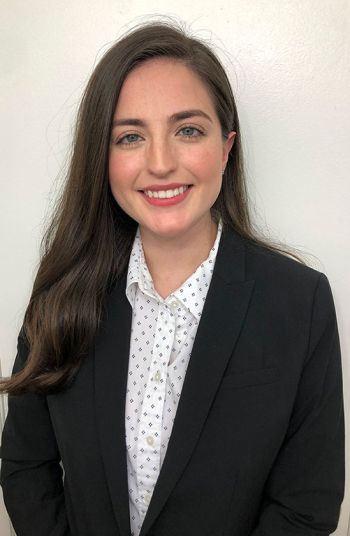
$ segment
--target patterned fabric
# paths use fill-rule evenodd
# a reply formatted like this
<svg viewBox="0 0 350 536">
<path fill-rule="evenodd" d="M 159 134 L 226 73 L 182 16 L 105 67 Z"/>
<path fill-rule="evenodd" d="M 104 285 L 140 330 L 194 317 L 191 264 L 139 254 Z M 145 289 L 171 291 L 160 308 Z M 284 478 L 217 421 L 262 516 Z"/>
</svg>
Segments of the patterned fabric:
<svg viewBox="0 0 350 536">
<path fill-rule="evenodd" d="M 137 230 L 129 262 L 126 290 L 126 294 L 133 310 L 125 414 L 125 421 L 131 536 L 138 536 L 165 456 L 192 348 L 211 279 L 222 230 L 222 223 L 219 222 L 216 239 L 208 257 L 181 286 L 164 299 L 156 291 L 144 257 L 140 231 Z"/>
</svg>

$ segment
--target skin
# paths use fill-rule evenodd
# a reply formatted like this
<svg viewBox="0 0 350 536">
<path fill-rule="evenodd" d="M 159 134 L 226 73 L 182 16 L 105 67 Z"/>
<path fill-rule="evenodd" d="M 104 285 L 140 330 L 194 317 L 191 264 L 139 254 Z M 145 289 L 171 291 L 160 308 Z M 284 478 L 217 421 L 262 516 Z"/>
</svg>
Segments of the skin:
<svg viewBox="0 0 350 536">
<path fill-rule="evenodd" d="M 177 60 L 166 58 L 151 59 L 136 68 L 128 75 L 122 87 L 114 115 L 114 126 L 112 131 L 109 161 L 109 180 L 113 195 L 123 210 L 139 223 L 146 260 L 154 281 L 165 295 L 172 286 L 181 284 L 208 255 L 215 239 L 217 228 L 211 217 L 210 210 L 220 192 L 222 181 L 222 172 L 225 168 L 230 150 L 234 142 L 235 132 L 230 132 L 227 138 L 223 138 L 220 124 L 210 94 L 198 75 Z M 140 191 L 151 185 L 166 185 L 171 183 L 192 184 L 191 190 L 183 201 L 171 206 L 151 206 Z M 208 117 L 196 113 L 186 118 L 172 117 L 176 113 L 198 109 Z M 130 119 L 143 123 L 136 125 Z"/>
</svg>

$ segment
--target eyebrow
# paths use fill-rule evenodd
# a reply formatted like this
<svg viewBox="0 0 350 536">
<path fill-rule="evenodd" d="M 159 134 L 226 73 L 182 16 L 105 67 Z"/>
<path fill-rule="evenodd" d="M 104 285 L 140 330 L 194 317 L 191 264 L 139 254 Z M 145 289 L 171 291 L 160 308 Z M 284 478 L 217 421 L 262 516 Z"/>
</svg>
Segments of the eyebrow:
<svg viewBox="0 0 350 536">
<path fill-rule="evenodd" d="M 199 109 L 193 109 L 191 110 L 187 110 L 175 113 L 171 115 L 168 119 L 168 123 L 175 123 L 182 120 L 190 118 L 199 116 L 200 117 L 204 117 L 212 123 L 213 122 L 209 115 L 203 111 Z M 135 118 L 127 118 L 123 119 L 118 119 L 114 120 L 112 126 L 112 127 L 129 125 L 145 127 L 146 123 L 144 120 Z"/>
</svg>

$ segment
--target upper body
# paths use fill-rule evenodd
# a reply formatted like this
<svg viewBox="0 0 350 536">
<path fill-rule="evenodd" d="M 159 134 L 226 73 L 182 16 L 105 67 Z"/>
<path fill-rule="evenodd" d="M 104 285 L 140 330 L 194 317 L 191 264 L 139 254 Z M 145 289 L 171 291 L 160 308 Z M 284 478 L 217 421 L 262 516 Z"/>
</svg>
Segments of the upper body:
<svg viewBox="0 0 350 536">
<path fill-rule="evenodd" d="M 167 25 L 149 24 L 135 30 L 111 47 L 96 67 L 83 98 L 67 184 L 50 231 L 20 335 L 13 377 L 0 383 L 9 393 L 9 411 L 3 434 L 1 479 L 5 501 L 18 536 L 129 536 L 180 536 L 326 536 L 336 528 L 344 485 L 344 441 L 340 349 L 333 301 L 327 277 L 280 253 L 255 235 L 249 216 L 240 147 L 239 122 L 230 84 L 220 63 L 208 46 Z M 176 296 L 187 329 L 178 324 L 177 348 L 165 359 L 160 347 L 158 314 L 163 315 Z M 171 378 L 179 357 L 181 362 L 178 376 L 165 394 L 160 392 L 155 404 L 150 403 L 152 376 L 145 383 L 129 380 L 136 371 L 144 376 L 154 370 Z M 132 291 L 127 267 L 132 267 L 136 229 L 142 242 L 143 263 L 138 264 L 147 276 Z M 186 285 L 199 271 L 208 287 L 196 286 L 186 303 Z M 156 446 L 150 457 L 136 434 L 144 432 L 147 446 Z M 173 413 L 172 419 L 151 413 L 157 409 Z M 134 400 L 142 414 L 139 419 L 132 416 Z M 138 328 L 150 316 L 150 322 L 136 335 Z M 133 501 L 135 494 L 145 502 L 140 505 Z M 138 356 L 136 339 L 143 336 Z M 157 425 L 159 436 L 148 432 Z"/>
<path fill-rule="evenodd" d="M 344 439 L 340 357 L 335 313 L 329 285 L 325 276 L 294 261 L 249 245 L 229 229 L 223 232 L 207 297 L 197 332 L 164 462 L 147 513 L 141 535 L 222 535 L 232 536 L 306 534 L 323 536 L 332 532 L 336 526 L 343 489 Z M 126 295 L 126 273 L 109 295 L 104 318 L 95 344 L 87 356 L 72 386 L 61 393 L 44 397 L 30 394 L 10 399 L 9 412 L 3 436 L 2 457 L 2 482 L 7 506 L 18 526 L 18 535 L 128 535 L 130 530 L 125 433 L 125 407 L 132 309 Z M 20 337 L 16 367 L 22 367 L 27 354 L 24 342 Z M 59 462 L 61 458 L 65 472 L 65 485 L 63 490 Z M 20 498 L 26 496 L 25 509 Z"/>
</svg>

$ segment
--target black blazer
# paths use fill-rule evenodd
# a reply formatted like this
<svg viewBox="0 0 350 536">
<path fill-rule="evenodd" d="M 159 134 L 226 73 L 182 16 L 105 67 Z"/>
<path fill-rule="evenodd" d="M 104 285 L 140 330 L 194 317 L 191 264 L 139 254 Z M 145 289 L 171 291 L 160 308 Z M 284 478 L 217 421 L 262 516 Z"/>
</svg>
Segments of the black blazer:
<svg viewBox="0 0 350 536">
<path fill-rule="evenodd" d="M 344 439 L 341 365 L 336 319 L 330 287 L 325 276 L 286 257 L 248 243 L 225 226 L 220 244 L 213 275 L 192 352 L 167 452 L 141 532 L 141 536 L 326 536 L 336 529 L 344 486 Z M 126 536 L 130 535 L 124 415 L 132 311 L 125 295 L 126 272 L 109 296 L 99 333 L 72 386 L 63 392 L 45 397 L 31 394 L 10 398 L 8 415 L 3 434 L 1 455 L 3 459 L 1 478 L 5 502 L 18 536 Z M 25 343 L 20 335 L 14 371 L 23 366 L 27 355 Z M 60 459 L 65 471 L 63 488 Z"/>
</svg>

